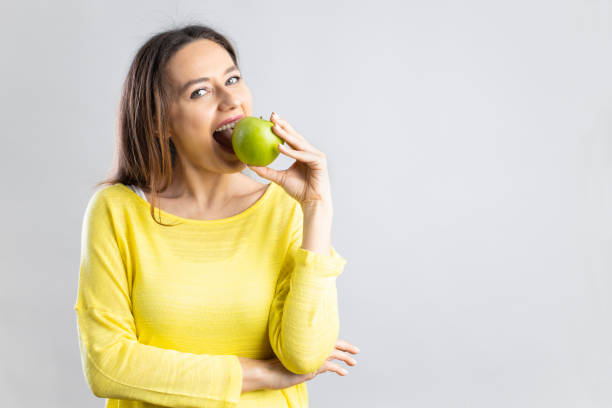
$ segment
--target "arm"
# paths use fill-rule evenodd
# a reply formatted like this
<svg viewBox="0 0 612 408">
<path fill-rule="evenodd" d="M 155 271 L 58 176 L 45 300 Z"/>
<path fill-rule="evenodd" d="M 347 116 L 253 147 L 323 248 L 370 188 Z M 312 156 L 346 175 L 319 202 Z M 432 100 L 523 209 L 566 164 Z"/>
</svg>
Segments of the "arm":
<svg viewBox="0 0 612 408">
<path fill-rule="evenodd" d="M 301 248 L 314 252 L 325 254 L 331 254 L 331 235 L 333 212 L 333 206 L 326 204 L 320 204 L 316 203 L 308 206 L 303 206 L 303 238 Z"/>
<path fill-rule="evenodd" d="M 83 221 L 81 256 L 77 300 L 74 308 L 77 313 L 78 330 L 82 364 L 86 379 L 95 396 L 106 398 L 137 400 L 156 405 L 180 407 L 235 407 L 239 402 L 242 385 L 242 368 L 238 357 L 233 355 L 212 355 L 185 353 L 170 349 L 165 349 L 143 344 L 138 341 L 132 310 L 130 283 L 132 278 L 127 276 L 123 255 L 117 242 L 114 222 L 103 197 L 96 193 L 89 204 Z"/>
<path fill-rule="evenodd" d="M 339 331 L 336 280 L 343 270 L 346 260 L 340 256 L 330 244 L 331 222 L 331 212 L 328 208 L 303 209 L 296 205 L 289 247 L 277 283 L 275 295 L 272 302 L 269 320 L 269 337 L 272 348 L 278 358 L 289 371 L 298 374 L 305 374 L 314 372 L 322 365 L 333 350 Z"/>
</svg>

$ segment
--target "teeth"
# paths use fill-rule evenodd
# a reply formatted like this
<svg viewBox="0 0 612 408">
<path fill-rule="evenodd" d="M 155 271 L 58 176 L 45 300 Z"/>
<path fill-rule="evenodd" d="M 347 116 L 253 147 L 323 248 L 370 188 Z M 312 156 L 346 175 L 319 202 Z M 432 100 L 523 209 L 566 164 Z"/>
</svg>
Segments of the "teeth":
<svg viewBox="0 0 612 408">
<path fill-rule="evenodd" d="M 222 126 L 215 130 L 215 132 L 221 131 L 229 128 L 233 128 L 238 121 L 238 120 L 235 121 Z"/>
</svg>

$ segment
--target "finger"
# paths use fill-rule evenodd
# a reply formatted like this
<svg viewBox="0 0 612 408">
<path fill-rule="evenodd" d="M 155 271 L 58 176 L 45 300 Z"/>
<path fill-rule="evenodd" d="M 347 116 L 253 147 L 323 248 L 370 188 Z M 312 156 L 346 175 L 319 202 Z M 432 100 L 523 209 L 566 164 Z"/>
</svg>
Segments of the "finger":
<svg viewBox="0 0 612 408">
<path fill-rule="evenodd" d="M 357 364 L 356 360 L 351 357 L 346 353 L 337 349 L 333 351 L 332 352 L 328 358 L 328 360 L 337 359 L 343 361 L 349 365 L 353 366 Z"/>
<path fill-rule="evenodd" d="M 272 127 L 273 132 L 284 140 L 295 149 L 305 151 L 311 151 L 316 150 L 304 139 L 300 139 L 294 134 L 288 131 L 277 124 Z"/>
<path fill-rule="evenodd" d="M 282 181 L 284 177 L 284 172 L 275 170 L 271 168 L 261 166 L 257 166 L 247 165 L 251 170 L 261 177 L 276 183 L 282 186 Z"/>
<path fill-rule="evenodd" d="M 295 150 L 288 146 L 282 144 L 278 144 L 278 148 L 280 152 L 301 162 L 308 163 L 313 163 L 318 162 L 321 158 L 310 152 L 302 151 Z"/>
<path fill-rule="evenodd" d="M 349 342 L 342 339 L 338 339 L 335 344 L 335 347 L 343 351 L 345 351 L 349 352 L 353 354 L 356 354 L 360 352 L 360 349 L 350 343 Z"/>
<path fill-rule="evenodd" d="M 280 131 L 285 131 L 288 135 L 292 136 L 295 140 L 300 141 L 307 147 L 301 150 L 308 150 L 317 153 L 321 153 L 311 144 L 298 132 L 286 121 L 273 112 L 271 120 L 274 124 L 274 129 Z"/>
<path fill-rule="evenodd" d="M 294 133 L 300 138 L 305 140 L 305 138 L 290 125 L 287 121 L 282 118 L 275 112 L 273 112 L 271 116 L 271 121 L 276 124 L 280 125 L 283 128 L 292 133 Z"/>
<path fill-rule="evenodd" d="M 342 376 L 348 375 L 348 371 L 337 364 L 329 361 L 325 361 L 321 366 L 319 370 L 320 372 L 327 371 L 335 372 L 338 374 Z"/>
</svg>

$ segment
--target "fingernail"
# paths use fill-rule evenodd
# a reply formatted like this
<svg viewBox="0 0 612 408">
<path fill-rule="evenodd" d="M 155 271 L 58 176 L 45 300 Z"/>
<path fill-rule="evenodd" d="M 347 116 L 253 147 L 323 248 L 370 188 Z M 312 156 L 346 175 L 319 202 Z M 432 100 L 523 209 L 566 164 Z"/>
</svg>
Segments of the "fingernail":
<svg viewBox="0 0 612 408">
<path fill-rule="evenodd" d="M 341 373 L 345 375 L 348 373 L 347 370 L 343 369 L 341 369 Z"/>
<path fill-rule="evenodd" d="M 355 350 L 358 354 L 360 351 L 360 349 L 356 347 L 355 346 Z"/>
<path fill-rule="evenodd" d="M 278 119 L 278 114 L 275 112 L 273 112 L 272 115 L 272 117 L 276 119 L 277 117 Z"/>
</svg>

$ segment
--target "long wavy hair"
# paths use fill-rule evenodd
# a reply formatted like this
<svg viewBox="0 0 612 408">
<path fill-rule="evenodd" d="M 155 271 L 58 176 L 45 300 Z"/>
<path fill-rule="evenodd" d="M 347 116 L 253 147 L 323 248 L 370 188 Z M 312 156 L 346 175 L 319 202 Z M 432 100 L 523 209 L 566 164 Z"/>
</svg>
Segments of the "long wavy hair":
<svg viewBox="0 0 612 408">
<path fill-rule="evenodd" d="M 95 185 L 96 187 L 121 183 L 125 185 L 135 185 L 152 195 L 151 216 L 159 225 L 172 226 L 161 222 L 161 213 L 158 221 L 155 217 L 154 209 L 159 207 L 159 192 L 163 192 L 172 182 L 173 170 L 176 160 L 176 149 L 168 133 L 169 127 L 167 115 L 171 93 L 166 82 L 165 69 L 168 62 L 175 53 L 190 42 L 201 39 L 206 39 L 216 42 L 228 52 L 234 63 L 238 67 L 236 51 L 226 37 L 210 27 L 199 25 L 190 25 L 158 33 L 143 44 L 134 57 L 125 80 L 120 100 L 114 164 L 108 177 Z"/>
</svg>

